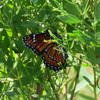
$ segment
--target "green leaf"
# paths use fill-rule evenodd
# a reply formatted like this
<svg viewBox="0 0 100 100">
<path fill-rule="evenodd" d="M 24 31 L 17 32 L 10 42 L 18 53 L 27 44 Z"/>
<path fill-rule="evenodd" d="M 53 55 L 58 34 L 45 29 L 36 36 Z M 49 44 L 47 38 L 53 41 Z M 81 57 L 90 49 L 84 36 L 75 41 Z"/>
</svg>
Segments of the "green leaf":
<svg viewBox="0 0 100 100">
<path fill-rule="evenodd" d="M 13 50 L 17 53 L 21 53 L 23 50 L 24 46 L 21 38 L 19 40 L 15 40 L 15 47 L 13 47 Z"/>
<path fill-rule="evenodd" d="M 4 50 L 9 47 L 10 43 L 10 42 L 9 38 L 5 30 L 4 29 L 1 35 L 1 40 L 0 47 L 4 49 Z"/>
<path fill-rule="evenodd" d="M 91 81 L 90 79 L 89 81 L 89 78 L 85 76 L 82 77 L 93 87 L 93 85 Z"/>
<path fill-rule="evenodd" d="M 50 98 L 51 100 L 50 96 L 46 95 L 44 95 L 32 94 L 32 97 L 37 98 L 45 98 L 43 99 Z"/>
<path fill-rule="evenodd" d="M 96 25 L 96 32 L 100 32 L 100 23 L 99 21 Z"/>
<path fill-rule="evenodd" d="M 95 4 L 94 15 L 95 19 L 97 22 L 100 21 L 100 12 L 99 14 L 100 10 L 100 2 Z"/>
<path fill-rule="evenodd" d="M 100 32 L 96 33 L 95 32 L 95 37 L 97 45 L 99 45 L 100 48 Z"/>
<path fill-rule="evenodd" d="M 63 4 L 64 8 L 67 12 L 68 13 L 78 17 L 79 19 L 81 14 L 81 9 L 78 8 L 80 7 L 76 6 L 78 5 L 67 0 L 63 0 Z"/>
<path fill-rule="evenodd" d="M 62 15 L 57 17 L 64 23 L 70 24 L 74 24 L 81 23 L 81 20 L 75 16 L 70 14 L 66 15 Z"/>
<path fill-rule="evenodd" d="M 95 50 L 95 55 L 100 55 L 100 47 L 96 47 Z"/>
<path fill-rule="evenodd" d="M 86 52 L 87 56 L 87 58 L 91 63 L 96 64 L 100 64 L 100 57 L 98 60 L 96 57 L 95 50 L 92 48 L 88 48 Z"/>
<path fill-rule="evenodd" d="M 0 92 L 1 92 L 4 85 L 1 81 L 0 84 Z"/>
<path fill-rule="evenodd" d="M 35 23 L 35 21 L 25 21 L 27 22 L 23 22 L 21 25 L 22 27 L 27 28 L 31 28 L 38 29 L 40 27 L 38 23 Z"/>
<path fill-rule="evenodd" d="M 90 96 L 85 95 L 80 93 L 79 96 L 80 96 L 85 99 L 82 100 L 94 100 L 96 99 Z"/>
<path fill-rule="evenodd" d="M 10 72 L 11 71 L 13 67 L 13 63 L 14 61 L 12 56 L 8 56 L 8 58 L 6 62 L 7 67 L 7 71 Z"/>
</svg>

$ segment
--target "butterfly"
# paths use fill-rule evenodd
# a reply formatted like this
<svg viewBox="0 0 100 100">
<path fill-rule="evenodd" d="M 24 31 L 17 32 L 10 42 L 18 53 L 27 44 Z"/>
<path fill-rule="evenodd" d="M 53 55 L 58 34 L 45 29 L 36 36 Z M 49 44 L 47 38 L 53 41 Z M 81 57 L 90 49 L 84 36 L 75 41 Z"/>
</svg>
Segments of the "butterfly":
<svg viewBox="0 0 100 100">
<path fill-rule="evenodd" d="M 51 41 L 53 39 L 50 35 L 48 31 L 45 31 L 47 32 L 34 34 L 27 35 L 24 37 L 23 38 L 24 44 L 38 55 L 42 55 L 41 56 L 43 60 L 46 65 L 46 66 L 55 71 L 61 70 L 63 65 L 66 63 L 66 58 L 69 56 L 64 53 L 64 49 L 61 47 L 55 42 Z"/>
</svg>

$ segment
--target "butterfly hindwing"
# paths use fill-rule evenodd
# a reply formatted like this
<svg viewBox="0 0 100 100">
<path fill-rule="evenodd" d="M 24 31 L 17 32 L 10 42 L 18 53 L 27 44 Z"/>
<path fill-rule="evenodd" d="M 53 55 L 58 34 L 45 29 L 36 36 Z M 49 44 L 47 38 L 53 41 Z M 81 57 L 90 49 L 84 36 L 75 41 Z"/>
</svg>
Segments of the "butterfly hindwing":
<svg viewBox="0 0 100 100">
<path fill-rule="evenodd" d="M 51 45 L 50 43 L 42 54 L 43 59 L 46 65 L 51 69 L 55 71 L 61 70 L 63 65 L 64 65 L 66 61 L 65 62 L 65 58 L 63 54 L 61 54 L 63 53 L 59 51 L 55 48 L 57 47 L 61 48 L 55 43 L 51 43 Z"/>
</svg>

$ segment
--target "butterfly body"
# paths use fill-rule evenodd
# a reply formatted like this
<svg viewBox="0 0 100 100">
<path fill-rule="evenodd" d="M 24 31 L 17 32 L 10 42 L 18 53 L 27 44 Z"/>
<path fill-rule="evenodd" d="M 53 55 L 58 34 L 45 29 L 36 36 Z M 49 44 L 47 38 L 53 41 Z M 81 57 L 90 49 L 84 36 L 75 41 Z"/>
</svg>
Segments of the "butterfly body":
<svg viewBox="0 0 100 100">
<path fill-rule="evenodd" d="M 62 49 L 56 42 L 50 41 L 52 38 L 49 33 L 40 33 L 36 34 L 31 34 L 24 37 L 23 40 L 25 44 L 27 47 L 32 49 L 32 51 L 34 51 L 37 55 L 41 55 L 43 59 L 45 64 L 46 64 L 46 66 L 55 71 L 61 70 L 62 68 L 61 66 L 65 64 L 66 57 L 65 57 L 64 53 L 58 51 L 57 48 Z"/>
</svg>

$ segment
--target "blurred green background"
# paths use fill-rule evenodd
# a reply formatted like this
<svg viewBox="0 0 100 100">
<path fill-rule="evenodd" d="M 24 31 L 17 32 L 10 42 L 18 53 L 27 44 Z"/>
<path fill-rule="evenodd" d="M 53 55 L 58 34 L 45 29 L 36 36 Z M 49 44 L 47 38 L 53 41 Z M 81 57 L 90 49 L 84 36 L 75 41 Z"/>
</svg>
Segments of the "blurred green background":
<svg viewBox="0 0 100 100">
<path fill-rule="evenodd" d="M 100 1 L 98 0 L 0 0 L 0 100 L 99 100 L 100 96 Z M 41 57 L 37 56 L 30 50 L 23 45 L 22 38 L 27 34 L 40 32 L 44 32 L 47 29 L 52 32 L 58 32 L 62 37 L 63 44 L 61 46 L 65 48 L 69 56 L 67 60 L 68 66 L 64 69 L 58 72 L 54 72 L 46 68 L 42 61 Z"/>
</svg>

